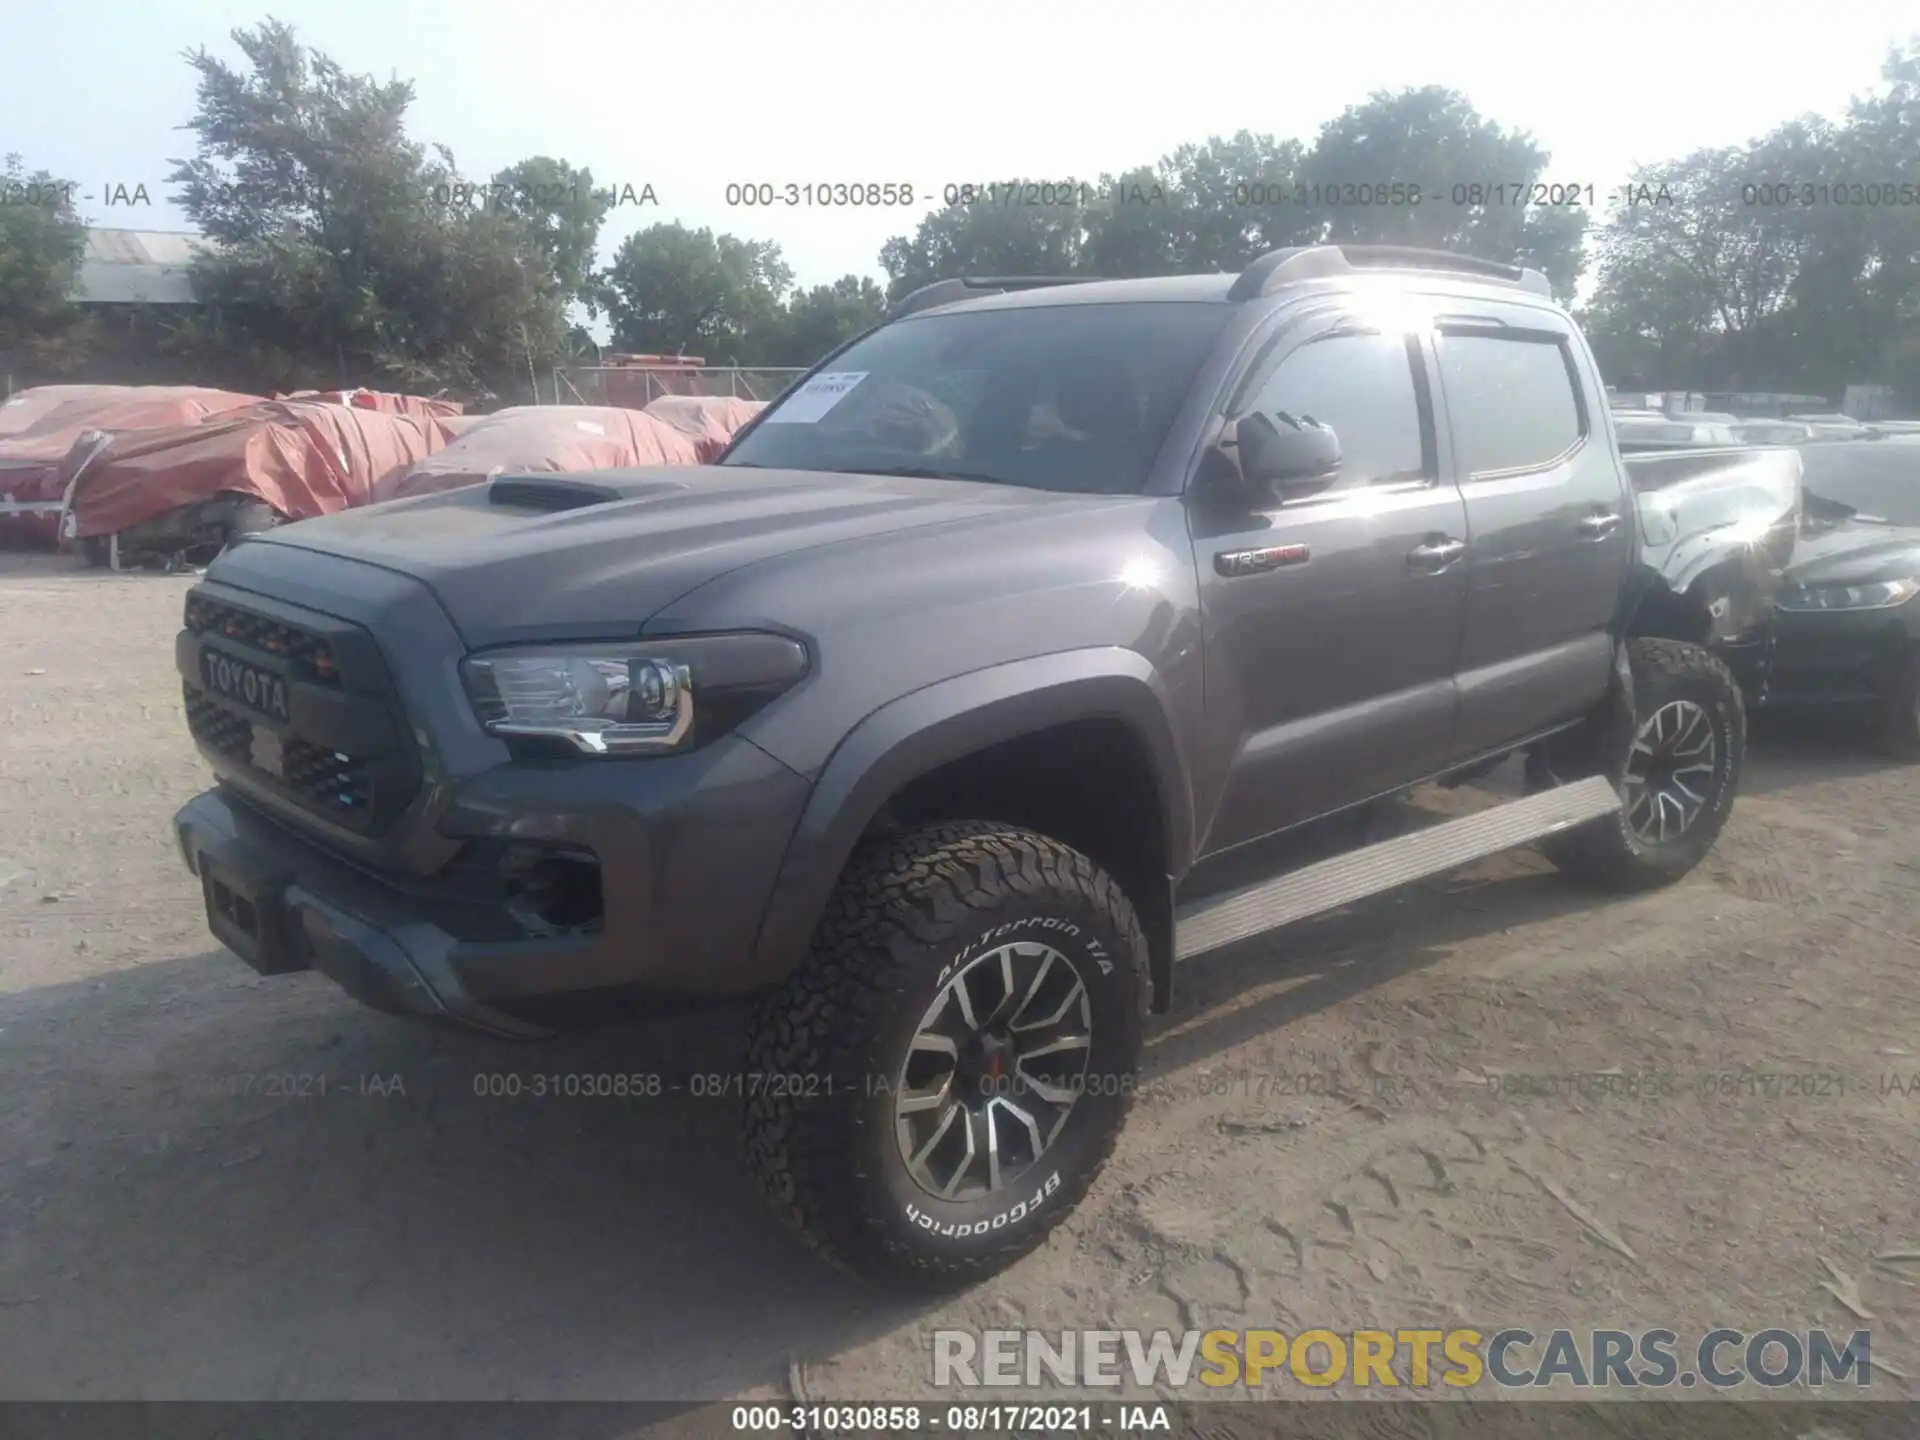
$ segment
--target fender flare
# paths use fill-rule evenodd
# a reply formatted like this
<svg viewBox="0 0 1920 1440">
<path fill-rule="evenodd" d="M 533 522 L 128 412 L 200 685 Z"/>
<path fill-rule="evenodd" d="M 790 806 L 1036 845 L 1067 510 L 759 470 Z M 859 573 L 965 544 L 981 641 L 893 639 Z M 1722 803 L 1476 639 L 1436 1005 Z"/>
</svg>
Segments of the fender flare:
<svg viewBox="0 0 1920 1440">
<path fill-rule="evenodd" d="M 1748 643 L 1764 637 L 1771 627 L 1775 601 L 1781 588 L 1784 554 L 1775 553 L 1784 524 L 1797 519 L 1797 512 L 1779 521 L 1759 540 L 1746 533 L 1731 538 L 1721 530 L 1692 536 L 1665 551 L 1656 562 L 1645 556 L 1630 574 L 1625 593 L 1624 633 L 1643 630 L 1643 616 L 1663 612 L 1669 623 L 1683 615 L 1700 629 L 1699 635 L 1680 637 L 1711 646 Z"/>
<path fill-rule="evenodd" d="M 860 839 L 888 799 L 914 779 L 985 748 L 1068 723 L 1111 718 L 1126 724 L 1145 746 L 1155 776 L 1170 866 L 1183 869 L 1191 851 L 1194 823 L 1190 782 L 1170 719 L 1172 707 L 1161 678 L 1143 656 L 1119 646 L 1054 653 L 991 667 L 930 685 L 886 704 L 853 727 L 827 759 L 796 827 L 764 911 L 753 955 L 754 970 L 765 984 L 783 978 L 802 958 L 835 886 Z"/>
</svg>

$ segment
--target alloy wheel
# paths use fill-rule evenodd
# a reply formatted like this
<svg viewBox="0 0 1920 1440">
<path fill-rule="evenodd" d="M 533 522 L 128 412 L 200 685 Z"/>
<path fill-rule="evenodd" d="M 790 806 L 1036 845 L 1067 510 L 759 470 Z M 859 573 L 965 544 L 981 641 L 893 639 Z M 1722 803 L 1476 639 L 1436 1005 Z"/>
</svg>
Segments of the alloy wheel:
<svg viewBox="0 0 1920 1440">
<path fill-rule="evenodd" d="M 1673 700 L 1662 706 L 1639 727 L 1633 742 L 1622 786 L 1626 820 L 1643 845 L 1663 845 L 1682 836 L 1707 808 L 1717 764 L 1717 746 L 1713 723 L 1704 708 L 1692 700 Z"/>
<path fill-rule="evenodd" d="M 1083 1090 L 1092 1041 L 1092 1015 L 1087 990 L 1072 962 L 1059 950 L 1039 942 L 1012 942 L 978 956 L 949 979 L 926 1011 L 913 1036 L 895 1090 L 895 1124 L 900 1153 L 913 1180 L 931 1195 L 947 1201 L 966 1201 L 988 1195 L 1013 1182 L 1043 1156 L 1060 1133 Z"/>
</svg>

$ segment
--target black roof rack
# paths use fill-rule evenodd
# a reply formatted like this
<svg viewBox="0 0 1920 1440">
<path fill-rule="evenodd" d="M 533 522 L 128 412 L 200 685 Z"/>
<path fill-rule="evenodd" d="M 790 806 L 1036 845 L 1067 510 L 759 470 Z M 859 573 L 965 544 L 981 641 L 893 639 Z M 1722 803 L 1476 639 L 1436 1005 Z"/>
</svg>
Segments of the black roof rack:
<svg viewBox="0 0 1920 1440">
<path fill-rule="evenodd" d="M 909 293 L 891 309 L 887 318 L 895 319 L 926 309 L 988 294 L 1086 283 L 1106 277 L 1081 276 L 1028 276 L 1024 277 L 961 277 L 937 281 Z"/>
<path fill-rule="evenodd" d="M 1229 291 L 1229 300 L 1242 301 L 1269 295 L 1287 285 L 1301 281 L 1347 274 L 1370 268 L 1395 268 L 1463 273 L 1512 284 L 1540 296 L 1551 298 L 1551 286 L 1546 276 L 1537 270 L 1444 251 L 1393 245 L 1322 245 L 1279 249 L 1259 258 L 1244 270 Z"/>
</svg>

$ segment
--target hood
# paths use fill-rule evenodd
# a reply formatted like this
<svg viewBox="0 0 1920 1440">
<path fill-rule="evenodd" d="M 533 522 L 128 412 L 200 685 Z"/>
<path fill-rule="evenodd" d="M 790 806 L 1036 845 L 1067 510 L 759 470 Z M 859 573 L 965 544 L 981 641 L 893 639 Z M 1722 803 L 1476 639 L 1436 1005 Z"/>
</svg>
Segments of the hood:
<svg viewBox="0 0 1920 1440">
<path fill-rule="evenodd" d="M 1899 579 L 1920 575 L 1920 529 L 1852 521 L 1845 522 L 1825 530 L 1801 534 L 1785 574 L 1790 585 L 1847 584 Z"/>
<path fill-rule="evenodd" d="M 1062 501 L 1051 493 L 990 484 L 731 467 L 698 466 L 525 477 L 363 508 L 285 526 L 249 541 L 247 546 L 291 547 L 354 559 L 415 578 L 433 590 L 470 646 L 559 638 L 586 640 L 632 636 L 661 608 L 698 586 L 758 561 L 831 544 L 959 521 L 1030 513 Z M 256 573 L 268 555 L 253 549 L 249 568 Z"/>
</svg>

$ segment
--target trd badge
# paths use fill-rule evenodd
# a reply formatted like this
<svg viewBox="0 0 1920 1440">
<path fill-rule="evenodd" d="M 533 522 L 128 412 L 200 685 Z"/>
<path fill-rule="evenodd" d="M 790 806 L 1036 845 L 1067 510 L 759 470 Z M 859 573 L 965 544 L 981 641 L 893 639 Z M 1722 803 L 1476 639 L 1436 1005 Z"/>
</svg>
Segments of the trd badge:
<svg viewBox="0 0 1920 1440">
<path fill-rule="evenodd" d="M 1303 543 L 1241 551 L 1216 553 L 1215 568 L 1220 575 L 1231 578 L 1263 573 L 1280 568 L 1304 564 L 1310 559 L 1310 547 Z"/>
</svg>

